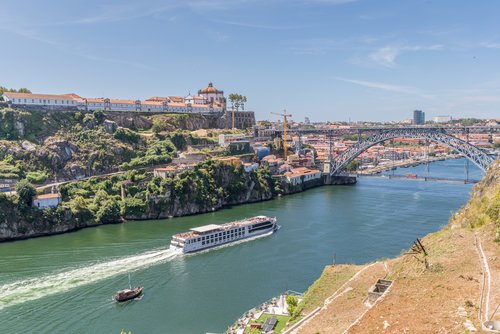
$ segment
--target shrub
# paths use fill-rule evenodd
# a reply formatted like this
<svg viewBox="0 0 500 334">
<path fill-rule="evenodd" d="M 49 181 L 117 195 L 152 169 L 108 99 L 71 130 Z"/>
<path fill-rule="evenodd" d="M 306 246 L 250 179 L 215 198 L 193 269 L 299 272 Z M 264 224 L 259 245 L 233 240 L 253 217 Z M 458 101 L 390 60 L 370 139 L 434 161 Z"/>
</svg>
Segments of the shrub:
<svg viewBox="0 0 500 334">
<path fill-rule="evenodd" d="M 164 122 L 158 119 L 155 119 L 153 122 L 151 130 L 155 133 L 157 134 L 165 129 L 165 125 Z"/>
<path fill-rule="evenodd" d="M 97 211 L 95 215 L 96 221 L 102 223 L 112 223 L 121 221 L 120 211 L 120 207 L 118 203 L 114 198 L 110 197 L 102 202 L 99 202 Z"/>
<path fill-rule="evenodd" d="M 37 171 L 33 172 L 29 172 L 26 174 L 26 178 L 29 182 L 37 184 L 41 184 L 45 182 L 48 178 L 48 175 L 44 172 L 40 171 Z"/>
<path fill-rule="evenodd" d="M 16 191 L 19 198 L 19 204 L 22 206 L 28 207 L 32 205 L 33 198 L 36 194 L 36 190 L 34 186 L 26 180 L 20 180 L 16 185 Z"/>
<path fill-rule="evenodd" d="M 135 132 L 129 129 L 120 127 L 115 131 L 114 136 L 115 139 L 131 144 L 137 144 L 140 140 L 140 135 Z"/>
<path fill-rule="evenodd" d="M 298 300 L 297 297 L 289 295 L 289 296 L 286 297 L 286 302 L 288 305 L 288 311 L 289 315 L 293 315 L 295 310 L 296 309 L 298 304 Z"/>
<path fill-rule="evenodd" d="M 147 203 L 143 200 L 139 198 L 130 197 L 126 197 L 121 203 L 121 212 L 122 216 L 126 217 L 133 216 L 140 216 L 148 212 L 148 207 Z"/>
</svg>

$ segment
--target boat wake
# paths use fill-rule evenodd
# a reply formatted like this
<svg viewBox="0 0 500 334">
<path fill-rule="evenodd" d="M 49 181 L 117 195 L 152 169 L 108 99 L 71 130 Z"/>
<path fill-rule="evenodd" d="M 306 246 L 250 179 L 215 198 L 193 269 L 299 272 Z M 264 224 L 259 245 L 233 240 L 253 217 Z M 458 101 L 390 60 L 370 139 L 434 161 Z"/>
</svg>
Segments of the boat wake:
<svg viewBox="0 0 500 334">
<path fill-rule="evenodd" d="M 158 264 L 172 259 L 179 254 L 167 249 L 152 251 L 127 257 L 100 263 L 91 264 L 84 267 L 71 268 L 64 271 L 40 277 L 14 282 L 0 286 L 0 310 L 12 306 L 57 293 L 63 292 L 117 275 L 133 271 L 139 268 L 143 268 Z"/>
</svg>

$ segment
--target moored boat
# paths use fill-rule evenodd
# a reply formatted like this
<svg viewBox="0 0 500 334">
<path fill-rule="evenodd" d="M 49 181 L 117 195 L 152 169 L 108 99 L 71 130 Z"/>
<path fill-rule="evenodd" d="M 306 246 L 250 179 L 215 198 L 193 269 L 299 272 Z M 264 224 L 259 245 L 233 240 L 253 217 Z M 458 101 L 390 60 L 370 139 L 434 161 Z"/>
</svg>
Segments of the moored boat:
<svg viewBox="0 0 500 334">
<path fill-rule="evenodd" d="M 235 242 L 248 238 L 270 234 L 277 230 L 279 226 L 276 223 L 276 218 L 264 216 L 255 216 L 257 217 L 248 218 L 224 224 L 211 224 L 190 229 L 190 231 L 174 235 L 171 240 L 170 249 L 184 253 L 196 252 L 201 250 Z"/>
</svg>

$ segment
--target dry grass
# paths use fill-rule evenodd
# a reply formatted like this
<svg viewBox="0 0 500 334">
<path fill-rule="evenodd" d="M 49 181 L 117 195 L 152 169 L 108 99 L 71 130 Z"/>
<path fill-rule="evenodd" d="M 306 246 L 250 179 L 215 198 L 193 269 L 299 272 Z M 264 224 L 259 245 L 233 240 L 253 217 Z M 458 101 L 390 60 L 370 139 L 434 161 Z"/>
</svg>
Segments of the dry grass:
<svg viewBox="0 0 500 334">
<path fill-rule="evenodd" d="M 389 293 L 362 317 L 361 321 L 350 329 L 349 333 L 467 333 L 464 323 L 467 319 L 471 320 L 476 328 L 482 329 L 477 315 L 480 304 L 482 270 L 475 244 L 476 235 L 481 241 L 490 267 L 492 281 L 489 307 L 491 315 L 500 302 L 500 172 L 500 162 L 497 161 L 481 183 L 474 188 L 472 198 L 465 207 L 452 217 L 449 225 L 440 231 L 426 236 L 422 240 L 428 254 L 417 254 L 403 255 L 387 262 L 391 272 L 388 278 L 395 280 Z M 383 275 L 379 267 L 374 266 L 352 283 L 353 290 L 338 299 L 303 328 L 299 333 L 342 333 L 364 310 L 361 303 L 374 279 Z M 311 307 L 320 305 L 326 293 L 319 293 L 331 279 L 326 269 L 322 276 L 310 289 Z M 493 318 L 500 321 L 500 313 Z M 341 270 L 348 271 L 348 267 Z"/>
</svg>

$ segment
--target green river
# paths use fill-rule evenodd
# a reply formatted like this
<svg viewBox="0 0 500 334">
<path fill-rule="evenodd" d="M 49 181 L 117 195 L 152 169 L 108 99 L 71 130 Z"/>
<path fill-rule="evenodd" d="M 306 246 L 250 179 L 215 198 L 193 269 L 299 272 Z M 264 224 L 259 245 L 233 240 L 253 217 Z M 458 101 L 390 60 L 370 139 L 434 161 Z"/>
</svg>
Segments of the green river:
<svg viewBox="0 0 500 334">
<path fill-rule="evenodd" d="M 288 289 L 303 291 L 319 277 L 324 266 L 331 263 L 334 251 L 338 263 L 362 263 L 381 258 L 397 256 L 402 250 L 410 247 L 415 238 L 437 230 L 446 224 L 451 214 L 467 201 L 472 186 L 468 184 L 373 178 L 361 178 L 355 186 L 327 186 L 265 202 L 232 207 L 213 213 L 165 220 L 132 222 L 87 229 L 68 234 L 0 244 L 0 333 L 120 333 L 121 329 L 134 333 L 220 333 L 246 310 Z M 193 255 L 175 255 L 167 249 L 172 235 L 195 226 L 226 222 L 256 215 L 276 216 L 282 229 L 270 236 Z M 128 286 L 128 272 L 132 277 L 132 284 L 145 287 L 143 299 L 121 304 L 114 303 L 110 298 L 116 291 Z M 463 177 L 463 159 L 431 163 L 431 176 Z M 411 168 L 397 169 L 396 173 L 424 173 L 424 165 Z M 483 174 L 472 165 L 469 177 L 479 179 Z"/>
</svg>

